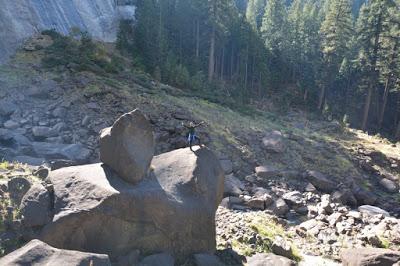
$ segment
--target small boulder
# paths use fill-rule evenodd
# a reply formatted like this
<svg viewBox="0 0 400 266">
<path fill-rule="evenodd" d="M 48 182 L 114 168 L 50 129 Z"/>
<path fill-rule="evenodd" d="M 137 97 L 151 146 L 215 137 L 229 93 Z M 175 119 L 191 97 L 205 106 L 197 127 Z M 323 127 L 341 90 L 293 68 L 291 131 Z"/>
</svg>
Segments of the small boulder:
<svg viewBox="0 0 400 266">
<path fill-rule="evenodd" d="M 246 202 L 246 205 L 253 209 L 260 210 L 264 210 L 265 208 L 265 200 L 262 198 L 252 198 Z"/>
<path fill-rule="evenodd" d="M 63 159 L 72 161 L 78 163 L 82 163 L 87 162 L 92 152 L 83 145 L 81 144 L 59 144 L 44 142 L 33 142 L 32 145 L 34 151 L 38 156 L 43 157 L 50 160 L 57 159 Z"/>
<path fill-rule="evenodd" d="M 0 259 L 0 265 L 15 266 L 23 266 L 30 265 L 34 266 L 47 265 L 79 266 L 83 265 L 106 266 L 111 266 L 111 263 L 107 255 L 81 252 L 69 250 L 57 249 L 50 246 L 45 243 L 38 240 L 33 240 L 24 246 Z"/>
<path fill-rule="evenodd" d="M 288 204 L 291 206 L 297 206 L 302 204 L 302 194 L 298 191 L 291 191 L 293 192 L 288 192 L 283 195 L 282 197 L 286 202 Z"/>
<path fill-rule="evenodd" d="M 287 215 L 285 214 L 289 212 L 289 207 L 286 203 L 282 198 L 278 198 L 272 205 L 272 210 L 276 215 L 281 217 Z"/>
<path fill-rule="evenodd" d="M 29 227 L 44 226 L 52 220 L 51 209 L 51 203 L 50 194 L 44 186 L 40 184 L 34 184 L 25 195 L 22 199 L 20 207 L 21 213 L 23 217 L 22 222 L 24 226 Z"/>
<path fill-rule="evenodd" d="M 342 189 L 342 190 L 334 192 L 331 198 L 333 203 L 334 202 L 340 203 L 344 205 L 356 206 L 357 205 L 357 201 L 350 189 Z"/>
<path fill-rule="evenodd" d="M 342 264 L 345 266 L 368 266 L 372 265 L 389 266 L 395 265 L 396 263 L 400 262 L 400 252 L 393 251 L 388 249 L 372 248 L 354 248 L 350 249 L 345 249 L 341 254 Z"/>
<path fill-rule="evenodd" d="M 233 171 L 233 165 L 231 160 L 227 159 L 224 159 L 220 160 L 220 162 L 221 166 L 225 173 L 227 175 L 231 174 Z"/>
<path fill-rule="evenodd" d="M 40 139 L 52 137 L 56 137 L 58 134 L 58 132 L 49 127 L 43 126 L 36 126 L 32 128 L 32 133 L 35 138 Z"/>
<path fill-rule="evenodd" d="M 333 213 L 333 209 L 331 205 L 331 199 L 329 194 L 323 194 L 321 198 L 321 202 L 317 204 L 318 215 L 319 214 L 324 214 L 329 215 Z"/>
<path fill-rule="evenodd" d="M 377 196 L 371 192 L 367 191 L 364 189 L 360 187 L 357 186 L 353 188 L 352 192 L 356 199 L 358 203 L 358 204 L 373 205 L 377 200 Z"/>
<path fill-rule="evenodd" d="M 389 179 L 385 178 L 384 178 L 380 180 L 379 183 L 383 189 L 390 193 L 395 193 L 399 192 L 399 185 L 395 182 Z"/>
<path fill-rule="evenodd" d="M 386 217 L 388 217 L 391 215 L 388 212 L 378 207 L 369 205 L 362 205 L 364 206 L 360 206 L 358 209 L 359 212 L 365 214 L 372 216 L 379 214 L 381 214 Z"/>
<path fill-rule="evenodd" d="M 100 160 L 114 170 L 121 177 L 126 181 L 133 184 L 139 183 L 148 172 L 149 167 L 154 154 L 155 144 L 153 131 L 153 127 L 144 115 L 138 110 L 134 110 L 119 117 L 111 127 L 102 130 L 100 138 Z"/>
<path fill-rule="evenodd" d="M 232 175 L 227 175 L 226 177 L 225 175 L 224 188 L 224 195 L 227 196 L 238 196 L 242 194 L 245 188 L 243 184 L 239 179 Z"/>
<path fill-rule="evenodd" d="M 305 176 L 311 184 L 313 184 L 318 190 L 329 193 L 333 191 L 336 187 L 335 183 L 333 182 L 327 177 L 323 174 L 319 172 L 315 171 L 307 171 L 305 174 Z"/>
<path fill-rule="evenodd" d="M 139 266 L 161 266 L 159 265 L 168 266 L 174 266 L 175 261 L 173 257 L 170 254 L 166 253 L 159 253 L 161 254 L 156 254 L 145 257 L 138 265 Z"/>
<path fill-rule="evenodd" d="M 18 110 L 18 106 L 9 99 L 2 99 L 4 100 L 0 100 L 0 116 L 8 116 L 12 114 L 16 111 Z"/>
<path fill-rule="evenodd" d="M 217 256 L 210 254 L 195 254 L 194 257 L 195 265 L 198 266 L 224 266 L 224 265 Z"/>
<path fill-rule="evenodd" d="M 32 185 L 30 181 L 26 178 L 22 177 L 16 177 L 9 180 L 7 185 L 8 187 L 8 191 L 12 200 L 18 205 L 19 205 L 23 197 L 31 187 Z"/>
<path fill-rule="evenodd" d="M 17 129 L 19 127 L 19 123 L 15 121 L 11 120 L 9 120 L 5 122 L 3 126 L 4 126 L 4 128 L 12 130 L 13 129 Z"/>
<path fill-rule="evenodd" d="M 47 177 L 49 173 L 49 169 L 45 167 L 39 167 L 39 169 L 37 169 L 37 170 L 33 172 L 33 176 L 34 175 L 42 179 L 43 180 Z"/>
<path fill-rule="evenodd" d="M 286 258 L 293 259 L 295 258 L 291 245 L 287 242 L 281 237 L 276 237 L 273 243 L 272 242 L 271 250 L 274 254 L 286 257 Z"/>
<path fill-rule="evenodd" d="M 267 133 L 263 139 L 262 140 L 262 144 L 265 150 L 269 152 L 280 153 L 284 152 L 285 148 L 284 140 L 283 138 L 283 134 L 279 131 L 274 131 Z"/>
<path fill-rule="evenodd" d="M 276 167 L 268 165 L 263 165 L 265 166 L 259 166 L 255 168 L 255 172 L 257 177 L 268 179 L 268 178 L 277 177 L 275 176 L 279 175 L 279 171 Z"/>
<path fill-rule="evenodd" d="M 250 266 L 296 266 L 297 264 L 296 262 L 289 259 L 285 257 L 276 255 L 271 253 L 258 253 L 247 259 L 247 265 Z"/>
</svg>

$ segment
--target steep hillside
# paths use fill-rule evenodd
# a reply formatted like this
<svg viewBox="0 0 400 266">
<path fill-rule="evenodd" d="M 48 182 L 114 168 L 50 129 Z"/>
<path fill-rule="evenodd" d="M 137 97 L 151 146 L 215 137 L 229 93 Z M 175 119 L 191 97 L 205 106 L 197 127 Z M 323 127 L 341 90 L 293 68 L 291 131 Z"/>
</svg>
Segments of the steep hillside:
<svg viewBox="0 0 400 266">
<path fill-rule="evenodd" d="M 206 145 L 216 151 L 227 176 L 225 196 L 224 200 L 217 217 L 217 243 L 222 250 L 220 256 L 230 261 L 226 249 L 231 247 L 240 254 L 248 256 L 255 253 L 274 250 L 272 243 L 280 236 L 293 244 L 293 259 L 307 259 L 307 254 L 329 257 L 338 260 L 340 250 L 345 247 L 370 245 L 399 249 L 398 219 L 386 223 L 384 215 L 376 222 L 371 219 L 351 218 L 351 210 L 365 204 L 377 206 L 398 217 L 400 213 L 399 179 L 400 175 L 400 144 L 391 143 L 377 136 L 372 136 L 346 127 L 335 121 L 326 121 L 313 114 L 292 110 L 285 113 L 275 113 L 272 103 L 258 102 L 243 106 L 201 91 L 191 92 L 161 84 L 146 74 L 133 70 L 129 62 L 121 58 L 120 71 L 79 71 L 71 64 L 65 67 L 45 68 L 42 61 L 48 50 L 19 51 L 9 63 L 0 67 L 0 156 L 11 162 L 15 161 L 37 165 L 44 163 L 54 169 L 69 165 L 98 161 L 98 131 L 109 126 L 120 115 L 138 107 L 146 114 L 156 129 L 156 152 L 161 153 L 186 146 L 186 131 L 181 122 L 196 121 L 206 121 L 205 126 L 200 129 L 198 134 Z M 13 176 L 20 176 L 15 169 L 27 169 L 23 166 L 2 163 L 0 172 L 3 185 Z M 380 242 L 376 244 L 367 236 L 360 240 L 361 232 L 367 233 L 382 220 L 387 226 L 385 234 L 373 232 Z M 301 221 L 314 221 L 320 227 L 312 237 L 306 232 L 311 229 Z M 117 55 L 104 47 L 106 61 Z M 319 211 L 325 200 L 332 204 L 332 209 Z M 269 195 L 268 206 L 266 199 L 259 200 L 260 191 Z M 335 213 L 343 214 L 333 222 L 329 221 Z M 332 234 L 338 236 L 333 240 L 326 237 Z"/>
<path fill-rule="evenodd" d="M 126 18 L 133 19 L 136 8 L 132 5 L 119 5 L 117 1 L 110 0 L 104 1 L 47 1 L 35 0 L 33 1 L 1 1 L 0 18 L 0 23 L 2 26 L 0 30 L 0 63 L 5 61 L 8 57 L 14 53 L 16 47 L 20 46 L 21 42 L 34 34 L 47 29 L 54 29 L 63 34 L 68 34 L 71 28 L 78 28 L 84 31 L 88 31 L 94 38 L 107 42 L 115 42 L 120 18 Z"/>
</svg>

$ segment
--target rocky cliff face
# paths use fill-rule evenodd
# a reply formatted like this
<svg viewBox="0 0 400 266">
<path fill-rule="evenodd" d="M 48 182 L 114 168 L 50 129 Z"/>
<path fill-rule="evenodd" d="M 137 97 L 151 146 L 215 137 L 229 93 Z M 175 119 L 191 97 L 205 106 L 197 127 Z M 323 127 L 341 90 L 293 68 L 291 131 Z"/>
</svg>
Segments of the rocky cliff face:
<svg viewBox="0 0 400 266">
<path fill-rule="evenodd" d="M 132 1 L 100 0 L 89 0 L 85 1 L 75 0 L 17 0 L 13 1 L 5 0 L 0 0 L 1 7 L 0 12 L 0 63 L 5 61 L 15 50 L 23 40 L 32 35 L 45 29 L 55 29 L 63 34 L 67 34 L 71 28 L 76 27 L 88 32 L 95 38 L 107 42 L 111 42 L 115 41 L 118 27 L 118 22 L 121 18 L 126 19 L 134 19 L 135 7 Z"/>
</svg>

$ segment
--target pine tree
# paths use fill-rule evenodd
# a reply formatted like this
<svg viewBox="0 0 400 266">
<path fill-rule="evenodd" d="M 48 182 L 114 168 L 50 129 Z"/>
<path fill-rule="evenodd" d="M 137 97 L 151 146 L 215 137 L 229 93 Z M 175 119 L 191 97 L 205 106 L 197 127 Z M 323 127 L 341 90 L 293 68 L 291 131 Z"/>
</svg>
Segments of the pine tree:
<svg viewBox="0 0 400 266">
<path fill-rule="evenodd" d="M 260 28 L 265 7 L 267 1 L 263 0 L 249 0 L 247 5 L 246 14 L 246 18 L 248 22 L 253 28 L 253 29 L 257 30 Z"/>
<path fill-rule="evenodd" d="M 362 7 L 357 23 L 357 35 L 360 48 L 359 52 L 358 61 L 363 73 L 363 79 L 362 81 L 367 91 L 367 94 L 365 100 L 363 116 L 361 126 L 362 130 L 366 130 L 370 111 L 371 102 L 375 93 L 375 89 L 378 85 L 380 72 L 379 66 L 380 56 L 382 55 L 383 43 L 383 36 L 389 33 L 390 16 L 389 9 L 393 2 L 390 0 L 375 0 L 368 3 Z"/>
<path fill-rule="evenodd" d="M 284 81 L 288 71 L 286 67 L 286 60 L 285 55 L 288 46 L 287 41 L 288 26 L 287 17 L 287 12 L 285 4 L 280 0 L 269 0 L 266 6 L 261 29 L 261 35 L 270 54 L 269 59 L 269 67 L 272 72 L 271 83 L 275 90 Z"/>
<path fill-rule="evenodd" d="M 318 104 L 318 109 L 322 110 L 323 107 L 326 100 L 326 96 L 328 91 L 332 85 L 341 65 L 343 60 L 346 56 L 346 52 L 348 51 L 348 45 L 352 35 L 353 29 L 353 22 L 349 0 L 334 0 L 330 2 L 328 11 L 321 27 L 322 45 L 322 49 L 325 67 L 324 66 L 323 78 L 324 82 L 323 82 Z"/>
</svg>

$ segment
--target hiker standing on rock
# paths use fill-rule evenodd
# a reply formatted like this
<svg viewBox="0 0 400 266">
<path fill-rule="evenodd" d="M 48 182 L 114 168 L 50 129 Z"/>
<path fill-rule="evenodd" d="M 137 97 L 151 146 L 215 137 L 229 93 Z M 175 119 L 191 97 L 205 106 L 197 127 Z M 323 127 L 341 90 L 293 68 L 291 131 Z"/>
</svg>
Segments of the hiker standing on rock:
<svg viewBox="0 0 400 266">
<path fill-rule="evenodd" d="M 201 142 L 200 138 L 196 135 L 195 130 L 198 127 L 204 124 L 205 122 L 203 121 L 195 125 L 195 123 L 194 122 L 190 122 L 189 125 L 184 125 L 186 124 L 182 123 L 183 126 L 188 129 L 188 136 L 187 140 L 189 144 L 190 150 L 193 151 L 192 146 L 195 140 L 197 140 L 199 145 L 201 146 Z"/>
</svg>

